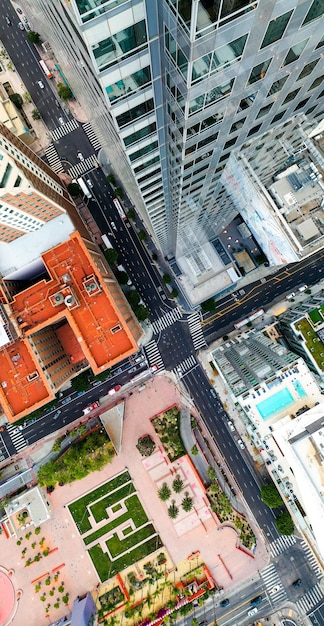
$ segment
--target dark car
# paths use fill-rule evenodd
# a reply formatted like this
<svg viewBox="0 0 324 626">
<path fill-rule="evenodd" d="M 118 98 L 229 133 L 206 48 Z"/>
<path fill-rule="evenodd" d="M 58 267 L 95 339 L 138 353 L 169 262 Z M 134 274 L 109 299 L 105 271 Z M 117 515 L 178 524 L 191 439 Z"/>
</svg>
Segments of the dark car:
<svg viewBox="0 0 324 626">
<path fill-rule="evenodd" d="M 300 578 L 298 579 L 296 579 L 292 584 L 293 587 L 297 588 L 301 586 L 301 582 L 302 582 Z"/>
<path fill-rule="evenodd" d="M 220 604 L 221 607 L 225 607 L 229 605 L 230 602 L 229 599 L 225 599 L 221 601 Z"/>
<path fill-rule="evenodd" d="M 251 606 L 254 607 L 258 606 L 262 601 L 264 596 L 260 595 L 251 600 Z"/>
</svg>

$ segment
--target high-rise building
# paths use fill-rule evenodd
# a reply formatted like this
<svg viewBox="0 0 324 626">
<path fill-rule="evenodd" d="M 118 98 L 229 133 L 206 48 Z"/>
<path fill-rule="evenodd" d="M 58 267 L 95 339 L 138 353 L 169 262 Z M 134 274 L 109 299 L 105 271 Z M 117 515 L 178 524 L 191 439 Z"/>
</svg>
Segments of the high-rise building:
<svg viewBox="0 0 324 626">
<path fill-rule="evenodd" d="M 0 369 L 0 407 L 8 421 L 15 421 L 52 400 L 56 392 L 82 369 L 90 367 L 95 374 L 99 374 L 137 350 L 142 331 L 137 321 L 98 247 L 91 239 L 59 177 L 19 139 L 4 126 L 0 126 Z"/>
<path fill-rule="evenodd" d="M 260 136 L 301 112 L 315 120 L 322 110 L 324 91 L 321 57 L 324 43 L 322 21 L 324 6 L 322 0 L 216 0 L 109 0 L 105 1 L 73 0 L 69 3 L 50 0 L 31 0 L 34 16 L 47 16 L 38 27 L 44 29 L 75 92 L 101 128 L 100 137 L 137 208 L 143 213 L 163 252 L 181 254 L 218 231 L 222 217 L 231 217 L 219 187 L 219 179 L 232 151 L 241 148 L 248 138 Z"/>
</svg>

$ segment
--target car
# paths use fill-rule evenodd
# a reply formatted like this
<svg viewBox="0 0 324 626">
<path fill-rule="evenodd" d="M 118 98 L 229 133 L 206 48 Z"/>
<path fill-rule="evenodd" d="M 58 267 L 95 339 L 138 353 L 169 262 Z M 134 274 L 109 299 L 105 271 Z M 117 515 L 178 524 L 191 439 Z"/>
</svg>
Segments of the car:
<svg viewBox="0 0 324 626">
<path fill-rule="evenodd" d="M 159 367 L 158 369 L 158 365 L 154 364 L 156 365 L 154 365 L 150 368 L 152 373 L 156 372 L 157 370 L 158 372 Z"/>
<path fill-rule="evenodd" d="M 83 410 L 83 414 L 86 415 L 95 409 L 99 407 L 99 402 L 97 401 L 95 402 L 94 402 L 90 405 L 84 408 Z"/>
<path fill-rule="evenodd" d="M 113 230 L 117 231 L 117 228 L 115 222 L 111 221 L 113 222 L 110 223 L 112 228 L 113 228 Z"/>
<path fill-rule="evenodd" d="M 11 25 L 11 21 L 9 17 L 7 15 L 6 18 L 5 17 L 7 25 Z"/>
<path fill-rule="evenodd" d="M 53 416 L 53 420 L 56 420 L 62 412 L 61 410 L 57 410 L 54 414 Z"/>
<path fill-rule="evenodd" d="M 295 297 L 296 296 L 296 292 L 291 292 L 290 294 L 286 296 L 286 299 L 289 300 Z"/>
<path fill-rule="evenodd" d="M 38 81 L 37 82 L 38 86 L 42 89 L 44 89 L 44 83 L 40 80 Z"/>
<path fill-rule="evenodd" d="M 65 122 L 64 118 L 60 117 L 59 118 L 59 122 L 62 126 L 66 123 Z"/>
<path fill-rule="evenodd" d="M 302 582 L 300 578 L 299 578 L 295 580 L 292 584 L 293 587 L 297 588 L 301 586 L 301 582 Z"/>
<path fill-rule="evenodd" d="M 84 161 L 84 157 L 82 153 L 79 151 L 77 154 L 77 156 L 80 161 Z"/>
<path fill-rule="evenodd" d="M 253 607 L 253 608 L 249 610 L 247 614 L 248 616 L 252 616 L 256 614 L 258 611 L 257 607 Z"/>
<path fill-rule="evenodd" d="M 86 179 L 86 181 L 87 185 L 91 188 L 93 188 L 93 184 L 90 178 Z"/>
<path fill-rule="evenodd" d="M 25 31 L 25 28 L 22 22 L 19 22 L 18 24 L 18 28 L 23 31 L 24 29 Z"/>
<path fill-rule="evenodd" d="M 220 602 L 220 606 L 224 608 L 224 607 L 228 606 L 230 602 L 229 599 L 225 599 Z"/>
<path fill-rule="evenodd" d="M 211 394 L 213 398 L 217 398 L 217 396 L 216 392 L 212 387 L 210 390 L 210 394 Z"/>
<path fill-rule="evenodd" d="M 243 439 L 238 439 L 237 442 L 238 444 L 241 449 L 245 449 L 245 445 L 243 441 L 241 440 Z"/>
<path fill-rule="evenodd" d="M 108 395 L 112 396 L 113 395 L 121 389 L 121 385 L 118 385 L 108 391 Z"/>
<path fill-rule="evenodd" d="M 57 108 L 61 108 L 59 107 L 61 106 L 58 100 L 55 100 L 55 105 Z"/>
<path fill-rule="evenodd" d="M 17 7 L 16 10 L 17 13 L 21 15 L 23 14 L 23 12 L 21 8 L 19 7 Z"/>
<path fill-rule="evenodd" d="M 230 421 L 227 421 L 227 424 L 229 428 L 232 432 L 235 431 L 235 428 L 232 421 L 228 420 Z"/>
<path fill-rule="evenodd" d="M 260 596 L 256 596 L 253 600 L 252 598 L 250 605 L 251 604 L 252 607 L 255 607 L 261 603 L 263 599 L 263 597 L 262 595 L 258 595 Z"/>
<path fill-rule="evenodd" d="M 298 291 L 301 292 L 305 291 L 308 287 L 306 284 L 298 288 Z"/>
</svg>

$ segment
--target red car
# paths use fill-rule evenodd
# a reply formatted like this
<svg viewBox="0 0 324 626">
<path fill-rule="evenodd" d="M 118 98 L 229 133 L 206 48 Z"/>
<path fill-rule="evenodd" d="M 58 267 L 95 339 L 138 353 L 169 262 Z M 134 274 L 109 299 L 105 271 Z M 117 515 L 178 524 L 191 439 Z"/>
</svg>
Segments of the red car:
<svg viewBox="0 0 324 626">
<path fill-rule="evenodd" d="M 93 403 L 87 407 L 83 409 L 83 414 L 85 415 L 89 413 L 93 410 L 99 407 L 99 402 L 95 402 Z"/>
<path fill-rule="evenodd" d="M 121 385 L 117 385 L 117 386 L 113 388 L 108 391 L 108 395 L 113 395 L 121 389 Z"/>
</svg>

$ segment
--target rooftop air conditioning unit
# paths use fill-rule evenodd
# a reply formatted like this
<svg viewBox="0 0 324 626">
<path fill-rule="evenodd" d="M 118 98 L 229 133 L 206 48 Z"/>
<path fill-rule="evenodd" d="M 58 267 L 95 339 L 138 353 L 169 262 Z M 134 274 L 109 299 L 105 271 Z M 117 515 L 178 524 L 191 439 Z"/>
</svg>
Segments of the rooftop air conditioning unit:
<svg viewBox="0 0 324 626">
<path fill-rule="evenodd" d="M 58 306 L 64 303 L 64 297 L 62 293 L 60 292 L 58 292 L 53 295 L 53 300 L 54 306 Z"/>
<path fill-rule="evenodd" d="M 70 294 L 65 297 L 64 302 L 67 307 L 72 307 L 75 303 L 75 299 L 73 295 L 71 294 Z"/>
<path fill-rule="evenodd" d="M 96 291 L 98 288 L 98 284 L 97 286 L 96 282 L 91 282 L 86 284 L 86 291 L 89 292 Z"/>
</svg>

